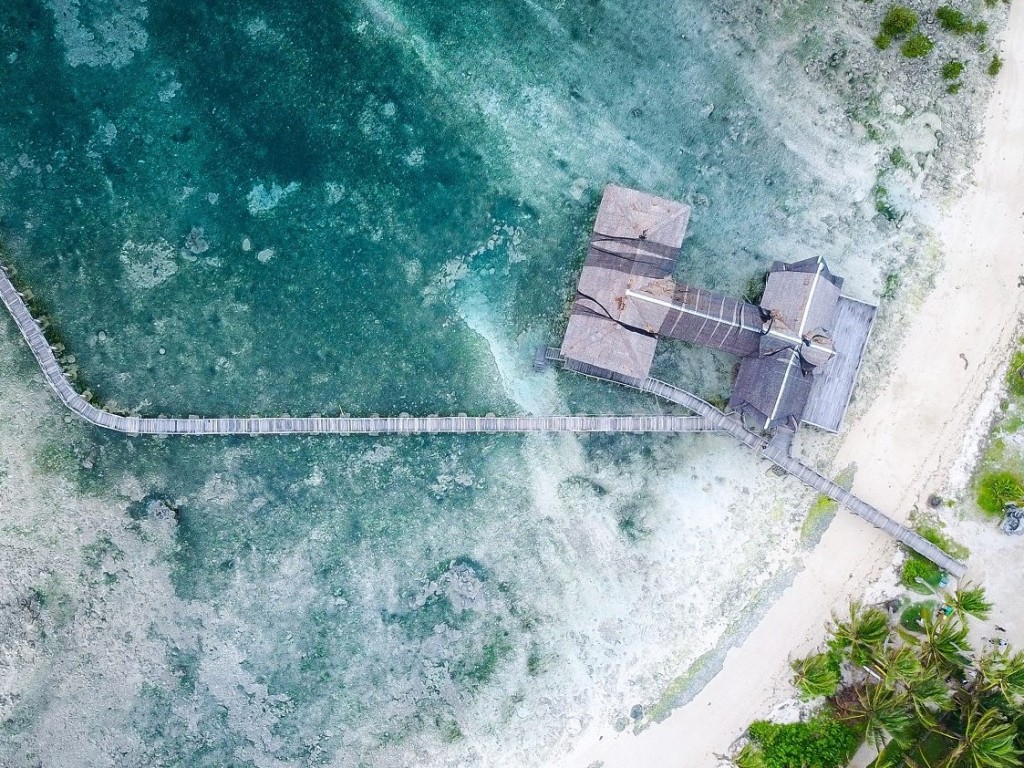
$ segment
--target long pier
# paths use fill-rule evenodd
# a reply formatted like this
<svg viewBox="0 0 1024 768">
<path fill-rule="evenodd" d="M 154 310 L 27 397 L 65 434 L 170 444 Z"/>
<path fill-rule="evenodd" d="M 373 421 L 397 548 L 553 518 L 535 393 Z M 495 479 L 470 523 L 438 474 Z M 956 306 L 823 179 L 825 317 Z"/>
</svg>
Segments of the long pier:
<svg viewBox="0 0 1024 768">
<path fill-rule="evenodd" d="M 768 439 L 745 428 L 742 422 L 688 392 L 650 377 L 642 381 L 614 379 L 615 383 L 634 387 L 693 412 L 695 416 L 667 415 L 598 416 L 447 416 L 293 417 L 205 418 L 197 416 L 178 418 L 127 416 L 112 413 L 92 405 L 73 387 L 37 321 L 0 264 L 0 297 L 39 365 L 45 380 L 62 403 L 80 418 L 95 426 L 131 435 L 233 435 L 328 434 L 351 435 L 441 433 L 456 434 L 562 432 L 597 433 L 627 432 L 650 433 L 726 432 L 807 485 L 839 503 L 960 579 L 967 567 L 912 530 L 900 524 L 790 455 L 788 440 Z M 534 361 L 539 369 L 557 353 L 547 350 Z"/>
<path fill-rule="evenodd" d="M 83 420 L 101 428 L 133 435 L 252 435 L 319 434 L 353 435 L 434 433 L 441 434 L 569 432 L 588 433 L 685 433 L 714 431 L 714 427 L 701 417 L 668 414 L 609 416 L 584 415 L 507 417 L 490 414 L 483 416 L 379 416 L 357 417 L 343 416 L 207 418 L 196 416 L 177 418 L 126 416 L 112 413 L 92 405 L 74 388 L 59 363 L 40 326 L 0 264 L 0 299 L 11 315 L 40 367 L 47 383 L 63 404 Z"/>
</svg>

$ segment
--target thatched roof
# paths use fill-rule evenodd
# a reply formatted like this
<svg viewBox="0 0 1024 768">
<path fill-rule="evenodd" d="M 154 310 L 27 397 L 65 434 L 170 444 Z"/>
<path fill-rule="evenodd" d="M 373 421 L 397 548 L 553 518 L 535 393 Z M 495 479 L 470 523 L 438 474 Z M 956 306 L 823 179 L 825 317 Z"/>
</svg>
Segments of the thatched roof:
<svg viewBox="0 0 1024 768">
<path fill-rule="evenodd" d="M 614 185 L 607 185 L 601 202 L 561 351 L 563 358 L 634 379 L 646 377 L 653 359 L 658 333 L 669 309 L 661 303 L 672 295 L 675 287 L 670 278 L 682 243 L 690 211 L 689 206 Z"/>
<path fill-rule="evenodd" d="M 730 406 L 756 419 L 766 429 L 785 424 L 794 426 L 800 423 L 816 378 L 823 370 L 827 370 L 836 354 L 833 332 L 839 306 L 841 279 L 831 274 L 823 259 L 816 258 L 790 264 L 775 262 L 768 276 L 760 307 L 768 318 L 756 357 L 744 358 L 730 401 Z"/>
<path fill-rule="evenodd" d="M 742 358 L 729 406 L 757 420 L 766 430 L 783 425 L 797 427 L 808 411 L 815 424 L 837 430 L 849 400 L 874 313 L 872 307 L 840 297 L 842 279 L 832 274 L 821 257 L 793 263 L 774 262 L 759 306 L 671 280 L 690 212 L 689 206 L 609 184 L 601 202 L 561 352 L 569 369 L 628 383 L 640 383 L 648 374 L 659 338 L 672 338 L 729 352 Z"/>
</svg>

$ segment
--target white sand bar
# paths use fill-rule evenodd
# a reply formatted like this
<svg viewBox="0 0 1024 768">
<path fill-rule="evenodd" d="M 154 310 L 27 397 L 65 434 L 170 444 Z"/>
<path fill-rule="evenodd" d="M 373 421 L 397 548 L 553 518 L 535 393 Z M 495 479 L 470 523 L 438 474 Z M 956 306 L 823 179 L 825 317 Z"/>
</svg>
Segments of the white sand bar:
<svg viewBox="0 0 1024 768">
<path fill-rule="evenodd" d="M 870 502 L 884 505 L 900 517 L 940 486 L 958 452 L 974 410 L 1012 343 L 1024 305 L 1024 288 L 1018 288 L 1018 276 L 1024 274 L 1024 2 L 1012 4 L 1003 55 L 1005 62 L 987 111 L 984 142 L 975 172 L 976 185 L 946 211 L 939 229 L 945 248 L 945 265 L 902 342 L 886 388 L 847 433 L 835 465 L 858 464 L 855 493 Z M 767 715 L 774 703 L 793 695 L 788 660 L 820 644 L 830 612 L 863 593 L 864 585 L 892 563 L 895 545 L 880 531 L 867 527 L 851 515 L 839 514 L 806 562 L 804 569 L 742 645 L 728 653 L 722 671 L 687 705 L 637 736 L 608 728 L 588 734 L 582 746 L 562 762 L 566 768 L 583 768 L 599 761 L 603 768 L 712 767 L 751 720 Z"/>
</svg>

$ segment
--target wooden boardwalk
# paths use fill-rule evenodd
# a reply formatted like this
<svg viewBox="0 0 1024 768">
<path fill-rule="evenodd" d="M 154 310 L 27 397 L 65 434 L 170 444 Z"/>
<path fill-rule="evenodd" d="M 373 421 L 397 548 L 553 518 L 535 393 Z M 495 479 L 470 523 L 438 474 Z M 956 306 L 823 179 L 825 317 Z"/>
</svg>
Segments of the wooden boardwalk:
<svg viewBox="0 0 1024 768">
<path fill-rule="evenodd" d="M 844 506 L 960 579 L 967 568 L 931 543 L 789 455 L 789 440 L 769 439 L 748 430 L 737 418 L 726 414 L 705 401 L 672 385 L 650 378 L 641 382 L 625 378 L 615 382 L 640 389 L 693 412 L 695 416 L 663 415 L 611 416 L 532 416 L 524 417 L 476 416 L 306 417 L 172 418 L 117 415 L 93 406 L 73 388 L 39 326 L 0 264 L 0 296 L 39 365 L 45 380 L 63 404 L 79 417 L 95 426 L 132 435 L 242 435 L 323 434 L 350 435 L 441 433 L 460 434 L 558 432 L 649 432 L 672 433 L 697 432 L 726 432 L 806 484 Z M 538 368 L 557 355 L 557 350 L 547 350 L 534 361 Z"/>
<path fill-rule="evenodd" d="M 196 416 L 184 418 L 127 416 L 110 413 L 91 404 L 76 391 L 61 368 L 38 323 L 0 265 L 0 297 L 37 360 L 46 381 L 64 405 L 85 421 L 106 429 L 129 434 L 188 435 L 246 435 L 325 434 L 351 435 L 441 433 L 457 434 L 563 432 L 596 433 L 681 433 L 710 431 L 715 429 L 699 416 L 665 415 L 594 416 L 590 415 L 505 417 L 490 414 L 483 416 L 389 416 L 351 417 L 345 416 L 204 418 Z"/>
<path fill-rule="evenodd" d="M 832 335 L 835 346 L 835 354 L 831 362 L 816 375 L 800 422 L 832 432 L 839 432 L 852 396 L 877 309 L 873 306 L 841 295 L 837 304 L 837 315 L 832 328 Z"/>
</svg>

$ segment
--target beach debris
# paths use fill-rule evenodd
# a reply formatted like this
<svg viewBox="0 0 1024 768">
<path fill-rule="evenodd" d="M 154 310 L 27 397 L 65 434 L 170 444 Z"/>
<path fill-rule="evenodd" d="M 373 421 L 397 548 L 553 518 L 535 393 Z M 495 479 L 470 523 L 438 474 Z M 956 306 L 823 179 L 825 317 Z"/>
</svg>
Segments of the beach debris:
<svg viewBox="0 0 1024 768">
<path fill-rule="evenodd" d="M 1008 535 L 1024 535 L 1024 509 L 1013 503 L 1009 503 L 1004 508 L 1004 518 L 1000 526 L 1001 530 Z"/>
</svg>

